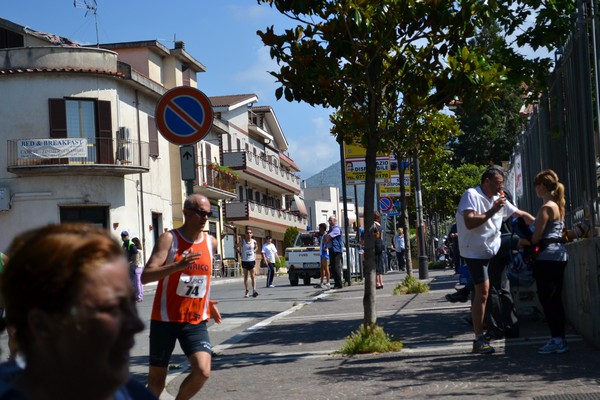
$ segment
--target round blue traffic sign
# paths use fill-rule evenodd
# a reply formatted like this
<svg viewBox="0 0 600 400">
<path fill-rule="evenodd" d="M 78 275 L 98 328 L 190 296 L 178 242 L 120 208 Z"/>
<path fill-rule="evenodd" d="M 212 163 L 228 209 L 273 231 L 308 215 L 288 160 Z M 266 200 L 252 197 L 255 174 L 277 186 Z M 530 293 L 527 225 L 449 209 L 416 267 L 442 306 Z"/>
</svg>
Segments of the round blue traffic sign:
<svg viewBox="0 0 600 400">
<path fill-rule="evenodd" d="M 213 115 L 213 110 L 210 101 L 206 95 L 198 89 L 187 86 L 173 88 L 165 93 L 158 101 L 155 112 L 156 124 L 158 129 L 163 137 L 172 143 L 180 145 L 186 145 L 195 143 L 203 139 L 209 131 L 212 125 Z"/>
<path fill-rule="evenodd" d="M 387 196 L 381 196 L 379 200 L 379 207 L 381 212 L 386 213 L 392 209 L 393 203 L 391 198 Z"/>
</svg>

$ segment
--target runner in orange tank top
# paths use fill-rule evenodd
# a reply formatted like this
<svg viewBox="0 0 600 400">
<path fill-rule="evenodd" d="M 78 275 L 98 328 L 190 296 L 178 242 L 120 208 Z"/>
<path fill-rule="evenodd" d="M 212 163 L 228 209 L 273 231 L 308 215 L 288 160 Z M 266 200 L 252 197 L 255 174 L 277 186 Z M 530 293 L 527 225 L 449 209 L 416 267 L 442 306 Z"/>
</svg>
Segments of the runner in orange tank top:
<svg viewBox="0 0 600 400">
<path fill-rule="evenodd" d="M 207 233 L 203 232 L 198 242 L 192 243 L 183 237 L 179 230 L 172 230 L 173 240 L 167 260 L 167 264 L 171 262 L 179 262 L 186 255 L 192 253 L 199 253 L 199 257 L 195 262 L 188 264 L 184 270 L 178 271 L 159 280 L 156 291 L 151 318 L 153 320 L 171 322 L 186 322 L 192 324 L 196 324 L 209 319 L 210 311 L 208 304 L 213 252 L 213 248 L 206 243 L 211 239 Z M 168 295 L 177 292 L 177 296 Z"/>
<path fill-rule="evenodd" d="M 179 229 L 162 234 L 155 246 L 142 275 L 142 284 L 159 281 L 153 305 L 150 329 L 150 366 L 148 378 L 148 387 L 158 397 L 164 388 L 171 355 L 177 340 L 188 359 L 192 370 L 180 386 L 177 399 L 190 399 L 200 390 L 210 375 L 212 350 L 206 324 L 209 318 L 213 318 L 217 323 L 221 323 L 221 317 L 216 306 L 216 302 L 210 300 L 210 283 L 212 259 L 217 249 L 217 240 L 204 231 L 205 224 L 211 215 L 211 204 L 205 196 L 194 194 L 185 199 L 183 210 L 185 222 Z"/>
</svg>

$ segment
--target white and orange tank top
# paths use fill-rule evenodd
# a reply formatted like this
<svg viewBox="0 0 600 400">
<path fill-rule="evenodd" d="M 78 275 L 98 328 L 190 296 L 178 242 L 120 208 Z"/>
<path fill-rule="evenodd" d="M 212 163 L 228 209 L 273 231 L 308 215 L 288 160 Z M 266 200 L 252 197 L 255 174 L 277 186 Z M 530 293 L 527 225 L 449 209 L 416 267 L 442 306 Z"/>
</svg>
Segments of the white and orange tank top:
<svg viewBox="0 0 600 400">
<path fill-rule="evenodd" d="M 196 324 L 209 319 L 210 315 L 209 305 L 210 293 L 210 282 L 212 271 L 213 248 L 208 233 L 202 232 L 198 241 L 192 243 L 182 236 L 179 230 L 172 230 L 173 241 L 165 264 L 170 264 L 178 261 L 182 258 L 184 253 L 201 252 L 201 257 L 194 263 L 182 270 L 165 277 L 158 281 L 151 317 L 152 320 L 169 322 L 181 322 Z"/>
</svg>

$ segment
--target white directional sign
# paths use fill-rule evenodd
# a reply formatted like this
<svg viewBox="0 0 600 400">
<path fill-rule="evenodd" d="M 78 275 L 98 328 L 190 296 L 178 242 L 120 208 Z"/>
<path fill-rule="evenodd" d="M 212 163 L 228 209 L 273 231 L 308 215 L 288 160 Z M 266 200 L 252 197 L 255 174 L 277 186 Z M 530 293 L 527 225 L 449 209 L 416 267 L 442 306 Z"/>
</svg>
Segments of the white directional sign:
<svg viewBox="0 0 600 400">
<path fill-rule="evenodd" d="M 196 162 L 195 145 L 185 145 L 180 147 L 181 171 L 181 176 L 183 181 L 190 180 L 195 180 L 197 175 L 196 174 Z"/>
</svg>

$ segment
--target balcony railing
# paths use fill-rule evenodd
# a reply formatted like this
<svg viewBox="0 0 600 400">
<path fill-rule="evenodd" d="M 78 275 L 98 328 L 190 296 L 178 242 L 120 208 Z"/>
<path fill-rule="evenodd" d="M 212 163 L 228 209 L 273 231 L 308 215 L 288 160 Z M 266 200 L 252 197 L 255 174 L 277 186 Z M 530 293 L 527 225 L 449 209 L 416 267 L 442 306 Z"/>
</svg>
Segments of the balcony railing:
<svg viewBox="0 0 600 400">
<path fill-rule="evenodd" d="M 255 177 L 263 183 L 271 183 L 292 193 L 300 193 L 300 177 L 283 168 L 272 163 L 263 158 L 256 155 L 250 152 L 223 152 L 223 164 L 237 170 L 243 171 Z"/>
<path fill-rule="evenodd" d="M 239 180 L 234 176 L 230 174 L 217 170 L 213 169 L 209 166 L 207 166 L 206 171 L 207 172 L 205 184 L 219 189 L 225 191 L 235 193 L 236 191 L 236 185 Z"/>
<path fill-rule="evenodd" d="M 238 179 L 231 175 L 218 170 L 213 169 L 209 166 L 204 166 L 205 175 L 204 176 L 204 182 L 198 182 L 198 193 L 204 194 L 208 197 L 213 198 L 227 199 L 236 197 L 236 186 Z"/>
<path fill-rule="evenodd" d="M 254 225 L 261 225 L 261 222 L 267 226 L 274 224 L 285 226 L 294 226 L 300 229 L 305 229 L 307 225 L 307 219 L 300 216 L 296 213 L 284 210 L 276 209 L 263 204 L 250 201 L 235 201 L 225 203 L 225 216 L 229 221 L 252 220 Z"/>
<path fill-rule="evenodd" d="M 50 141 L 54 139 L 43 138 L 7 140 L 7 171 L 20 175 L 39 175 L 69 174 L 76 173 L 93 174 L 101 171 L 103 174 L 124 175 L 149 171 L 149 144 L 145 142 L 139 142 L 135 140 L 125 140 L 110 138 L 88 138 L 82 156 L 80 151 L 76 157 L 67 156 L 59 151 L 48 151 L 48 146 L 44 146 L 44 141 Z M 39 146 L 33 145 L 24 153 L 23 145 L 19 146 L 19 141 L 26 140 L 32 143 L 39 142 Z"/>
</svg>

